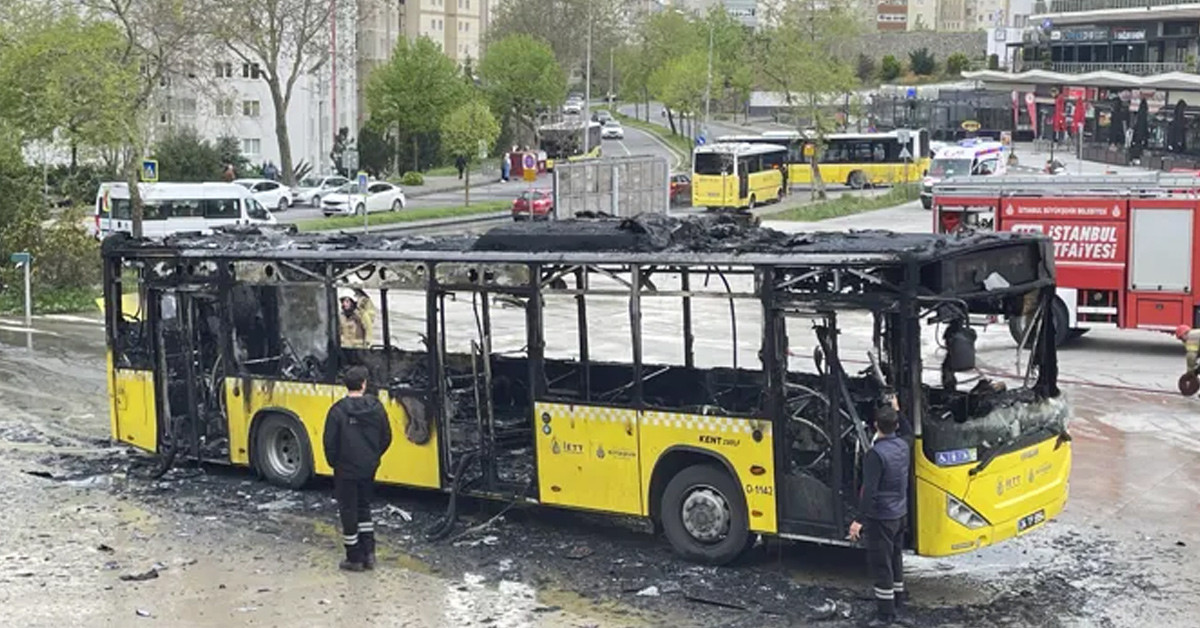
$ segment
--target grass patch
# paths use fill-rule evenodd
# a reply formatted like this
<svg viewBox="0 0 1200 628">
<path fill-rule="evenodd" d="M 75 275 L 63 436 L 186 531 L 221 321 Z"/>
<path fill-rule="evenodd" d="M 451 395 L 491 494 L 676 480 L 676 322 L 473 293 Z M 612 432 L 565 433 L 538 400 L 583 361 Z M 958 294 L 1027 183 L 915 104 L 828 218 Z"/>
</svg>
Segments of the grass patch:
<svg viewBox="0 0 1200 628">
<path fill-rule="evenodd" d="M 668 127 L 646 122 L 636 118 L 622 114 L 616 111 L 609 110 L 624 125 L 638 129 L 651 134 L 662 140 L 682 156 L 681 167 L 686 169 L 690 168 L 693 143 L 686 137 L 671 133 Z"/>
<path fill-rule="evenodd" d="M 434 208 L 406 209 L 396 212 L 373 213 L 368 215 L 368 224 L 372 226 L 475 215 L 498 212 L 511 207 L 511 201 L 487 201 L 475 203 L 469 206 Z M 364 222 L 362 216 L 340 216 L 336 217 L 300 221 L 295 224 L 300 231 L 323 231 L 362 228 Z"/>
<path fill-rule="evenodd" d="M 771 215 L 766 219 L 773 220 L 817 221 L 893 207 L 919 199 L 920 184 L 904 184 L 895 186 L 881 195 L 868 196 L 860 194 L 843 193 L 841 197 L 805 205 L 797 208 Z"/>
<path fill-rule="evenodd" d="M 70 288 L 40 289 L 35 285 L 33 289 L 33 314 L 58 314 L 88 312 L 98 313 L 96 301 L 102 294 L 99 288 Z M 24 297 L 23 286 L 13 285 L 0 292 L 0 315 L 24 315 Z"/>
</svg>

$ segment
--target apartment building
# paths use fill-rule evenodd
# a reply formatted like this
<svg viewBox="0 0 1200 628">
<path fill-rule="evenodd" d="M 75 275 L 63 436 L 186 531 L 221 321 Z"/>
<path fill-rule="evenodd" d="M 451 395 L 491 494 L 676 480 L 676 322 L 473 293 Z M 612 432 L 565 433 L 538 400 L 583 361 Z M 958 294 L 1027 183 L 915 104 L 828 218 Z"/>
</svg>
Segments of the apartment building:
<svg viewBox="0 0 1200 628">
<path fill-rule="evenodd" d="M 878 0 L 876 7 L 876 26 L 877 30 L 885 32 L 909 30 L 908 23 L 908 5 L 910 0 Z"/>
<path fill-rule="evenodd" d="M 1023 28 L 1032 10 L 1033 0 L 905 0 L 906 10 L 906 30 L 934 30 L 947 32 L 987 30 L 1008 27 Z"/>
</svg>

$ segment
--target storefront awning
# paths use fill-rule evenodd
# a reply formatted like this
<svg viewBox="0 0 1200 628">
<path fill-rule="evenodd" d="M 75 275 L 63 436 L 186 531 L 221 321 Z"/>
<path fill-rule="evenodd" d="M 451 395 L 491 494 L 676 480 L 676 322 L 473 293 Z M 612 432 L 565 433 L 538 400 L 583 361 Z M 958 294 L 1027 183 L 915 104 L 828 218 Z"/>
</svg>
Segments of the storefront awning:
<svg viewBox="0 0 1200 628">
<path fill-rule="evenodd" d="M 1148 76 L 1141 76 L 1109 71 L 1100 71 L 1077 74 L 1053 72 L 1044 70 L 1033 70 L 1025 72 L 1013 73 L 989 70 L 963 72 L 962 76 L 966 79 L 982 82 L 985 87 L 995 89 L 1017 89 L 1040 85 L 1167 90 L 1179 90 L 1200 91 L 1200 75 L 1182 72 L 1172 72 Z"/>
</svg>

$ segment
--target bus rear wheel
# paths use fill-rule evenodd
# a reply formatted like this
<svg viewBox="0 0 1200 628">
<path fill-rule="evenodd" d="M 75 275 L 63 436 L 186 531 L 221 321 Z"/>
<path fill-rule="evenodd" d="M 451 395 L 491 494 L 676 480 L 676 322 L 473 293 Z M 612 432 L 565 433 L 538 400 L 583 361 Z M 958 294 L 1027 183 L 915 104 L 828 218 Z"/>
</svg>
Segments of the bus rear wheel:
<svg viewBox="0 0 1200 628">
<path fill-rule="evenodd" d="M 698 464 L 683 469 L 670 480 L 663 493 L 660 510 L 662 527 L 666 536 L 676 553 L 691 561 L 712 565 L 724 565 L 736 559 L 755 541 L 749 531 L 747 508 L 740 488 L 727 471 L 710 464 Z"/>
<path fill-rule="evenodd" d="M 305 431 L 298 421 L 288 416 L 277 414 L 272 414 L 262 417 L 255 431 L 253 460 L 255 468 L 264 479 L 271 483 L 285 488 L 296 489 L 303 487 L 311 478 L 314 471 L 312 449 Z"/>
<path fill-rule="evenodd" d="M 1082 335 L 1082 330 L 1069 328 L 1069 313 L 1065 304 L 1060 298 L 1056 297 L 1052 302 L 1051 309 L 1055 330 L 1054 346 L 1059 347 Z M 1008 323 L 1010 334 L 1015 342 L 1020 344 L 1025 334 L 1026 326 L 1025 317 L 1021 316 L 1009 317 Z M 1034 338 L 1029 338 L 1026 342 L 1025 349 L 1033 346 Z"/>
<path fill-rule="evenodd" d="M 749 198 L 748 203 L 748 209 L 751 210 L 755 209 L 756 205 L 756 196 L 752 194 Z"/>
<path fill-rule="evenodd" d="M 852 171 L 848 178 L 847 185 L 851 188 L 856 190 L 863 189 L 866 185 L 866 179 L 864 173 L 861 171 Z"/>
</svg>

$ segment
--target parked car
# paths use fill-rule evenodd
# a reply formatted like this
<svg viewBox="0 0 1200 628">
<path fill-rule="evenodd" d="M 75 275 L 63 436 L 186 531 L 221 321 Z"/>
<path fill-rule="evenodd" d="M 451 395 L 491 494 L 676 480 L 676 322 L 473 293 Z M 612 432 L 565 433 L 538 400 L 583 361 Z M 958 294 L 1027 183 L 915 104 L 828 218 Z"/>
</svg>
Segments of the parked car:
<svg viewBox="0 0 1200 628">
<path fill-rule="evenodd" d="M 336 175 L 304 178 L 292 191 L 295 203 L 302 203 L 314 207 L 319 207 L 323 196 L 334 191 L 350 182 L 348 178 Z"/>
<path fill-rule="evenodd" d="M 691 192 L 692 188 L 691 183 L 690 176 L 686 174 L 673 174 L 670 179 L 669 198 L 670 204 L 674 205 L 679 204 L 691 204 Z"/>
<path fill-rule="evenodd" d="M 265 207 L 277 211 L 285 211 L 292 205 L 293 197 L 291 190 L 280 182 L 264 179 L 237 179 L 232 182 L 249 190 L 253 198 Z"/>
<path fill-rule="evenodd" d="M 366 195 L 359 193 L 357 183 L 351 182 L 324 196 L 322 200 L 321 209 L 325 216 L 340 215 L 363 215 L 370 212 L 387 211 L 399 211 L 405 207 L 406 201 L 403 190 L 399 187 L 387 182 L 374 181 L 368 183 Z"/>
<path fill-rule="evenodd" d="M 554 209 L 553 197 L 548 190 L 532 190 L 521 193 L 512 203 L 512 215 L 514 220 L 548 220 L 552 218 Z"/>
<path fill-rule="evenodd" d="M 617 120 L 613 119 L 609 119 L 608 121 L 604 122 L 601 135 L 602 139 L 624 139 L 624 133 L 623 128 Z"/>
<path fill-rule="evenodd" d="M 594 121 L 600 122 L 602 124 L 606 124 L 610 120 L 614 120 L 613 116 L 609 110 L 601 109 L 594 112 L 592 117 Z"/>
</svg>

